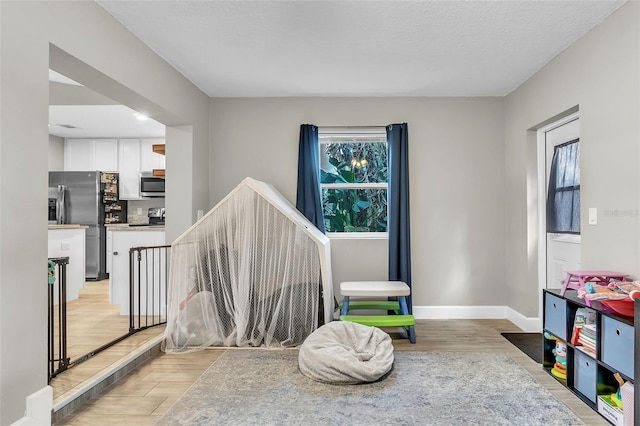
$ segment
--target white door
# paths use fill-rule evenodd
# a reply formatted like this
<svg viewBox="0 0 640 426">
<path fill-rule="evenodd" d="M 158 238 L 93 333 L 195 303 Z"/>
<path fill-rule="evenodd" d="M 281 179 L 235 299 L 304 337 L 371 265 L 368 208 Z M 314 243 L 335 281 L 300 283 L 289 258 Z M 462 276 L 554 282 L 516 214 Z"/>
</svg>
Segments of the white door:
<svg viewBox="0 0 640 426">
<path fill-rule="evenodd" d="M 547 276 L 546 288 L 562 288 L 562 281 L 566 275 L 566 271 L 581 269 L 581 257 L 580 236 L 578 235 L 547 233 L 546 278 Z M 579 138 L 579 118 L 576 116 L 556 124 L 557 126 L 552 125 L 544 132 L 544 136 L 546 159 L 546 183 L 545 188 L 548 188 L 550 171 L 555 146 L 574 140 Z M 544 198 L 546 201 L 546 193 Z"/>
</svg>

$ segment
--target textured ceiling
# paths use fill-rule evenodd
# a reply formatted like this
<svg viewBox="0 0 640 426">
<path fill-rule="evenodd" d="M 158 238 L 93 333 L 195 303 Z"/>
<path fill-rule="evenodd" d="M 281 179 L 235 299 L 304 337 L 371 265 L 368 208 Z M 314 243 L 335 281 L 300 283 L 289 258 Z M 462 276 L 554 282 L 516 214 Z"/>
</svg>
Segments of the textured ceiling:
<svg viewBox="0 0 640 426">
<path fill-rule="evenodd" d="M 520 85 L 563 50 L 590 30 L 623 4 L 626 0 L 590 0 L 414 1 L 248 1 L 158 0 L 142 1 L 98 0 L 100 5 L 204 92 L 213 97 L 314 96 L 504 96 Z"/>
</svg>

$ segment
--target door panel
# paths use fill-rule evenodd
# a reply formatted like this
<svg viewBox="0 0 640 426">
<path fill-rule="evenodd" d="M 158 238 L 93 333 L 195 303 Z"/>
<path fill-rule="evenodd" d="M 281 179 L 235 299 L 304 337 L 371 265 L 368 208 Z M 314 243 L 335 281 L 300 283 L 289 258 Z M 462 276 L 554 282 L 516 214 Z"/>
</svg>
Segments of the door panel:
<svg viewBox="0 0 640 426">
<path fill-rule="evenodd" d="M 581 260 L 580 235 L 557 234 L 547 233 L 547 288 L 561 288 L 567 271 L 572 270 L 579 270 L 581 266 Z M 545 134 L 546 164 L 546 187 L 548 189 L 550 170 L 555 146 L 579 138 L 579 119 L 576 119 L 546 132 Z"/>
<path fill-rule="evenodd" d="M 76 224 L 89 225 L 98 224 L 99 219 L 99 173 L 93 172 L 74 172 L 65 174 L 65 184 L 68 189 L 66 200 L 67 200 L 67 223 Z"/>
</svg>

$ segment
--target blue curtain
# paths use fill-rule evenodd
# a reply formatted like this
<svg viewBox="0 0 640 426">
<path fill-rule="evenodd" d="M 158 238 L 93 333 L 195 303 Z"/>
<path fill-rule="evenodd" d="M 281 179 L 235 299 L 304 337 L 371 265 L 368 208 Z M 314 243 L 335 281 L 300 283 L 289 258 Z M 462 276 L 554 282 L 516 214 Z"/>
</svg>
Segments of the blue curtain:
<svg viewBox="0 0 640 426">
<path fill-rule="evenodd" d="M 411 261 L 409 195 L 408 142 L 408 128 L 407 123 L 387 125 L 389 190 L 388 188 L 389 212 L 388 228 L 389 238 L 389 272 L 388 276 L 390 281 L 403 281 L 411 288 Z M 409 313 L 412 313 L 412 300 L 410 295 L 407 299 Z"/>
<path fill-rule="evenodd" d="M 320 190 L 319 169 L 319 156 L 318 127 L 310 124 L 302 124 L 300 128 L 297 187 L 296 208 L 316 226 L 321 232 L 325 233 L 323 213 Z"/>
<path fill-rule="evenodd" d="M 580 234 L 580 159 L 579 138 L 555 147 L 550 173 L 546 210 L 547 232 L 552 233 Z"/>
</svg>

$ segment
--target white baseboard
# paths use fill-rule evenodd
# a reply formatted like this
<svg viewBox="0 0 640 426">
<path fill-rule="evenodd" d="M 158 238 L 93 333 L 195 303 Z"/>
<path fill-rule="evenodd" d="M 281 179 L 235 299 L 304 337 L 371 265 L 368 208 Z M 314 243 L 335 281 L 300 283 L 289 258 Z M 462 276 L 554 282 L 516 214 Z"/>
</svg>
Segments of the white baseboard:
<svg viewBox="0 0 640 426">
<path fill-rule="evenodd" d="M 507 319 L 519 327 L 525 332 L 542 332 L 542 323 L 541 318 L 537 317 L 526 317 L 520 313 L 509 307 L 507 307 Z"/>
<path fill-rule="evenodd" d="M 532 318 L 526 317 L 509 307 L 505 306 L 413 306 L 413 313 L 416 319 L 507 319 L 519 327 L 526 332 L 539 332 L 541 329 L 541 322 L 539 318 Z"/>
<path fill-rule="evenodd" d="M 413 313 L 416 319 L 491 319 L 506 318 L 506 306 L 413 306 Z"/>
<path fill-rule="evenodd" d="M 53 406 L 53 390 L 51 386 L 47 386 L 26 397 L 26 409 L 25 416 L 12 424 L 12 426 L 50 426 Z"/>
</svg>

